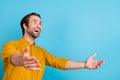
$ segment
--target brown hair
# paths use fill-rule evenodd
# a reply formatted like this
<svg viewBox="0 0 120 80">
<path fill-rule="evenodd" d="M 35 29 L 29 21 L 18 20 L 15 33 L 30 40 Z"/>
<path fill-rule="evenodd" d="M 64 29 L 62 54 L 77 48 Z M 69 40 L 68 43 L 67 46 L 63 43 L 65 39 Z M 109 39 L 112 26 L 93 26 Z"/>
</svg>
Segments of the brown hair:
<svg viewBox="0 0 120 80">
<path fill-rule="evenodd" d="M 22 29 L 22 33 L 24 36 L 24 31 L 23 24 L 26 24 L 24 25 L 28 26 L 30 16 L 34 15 L 39 17 L 41 20 L 41 16 L 38 14 L 34 12 L 30 13 L 23 17 L 20 23 L 21 29 Z"/>
</svg>

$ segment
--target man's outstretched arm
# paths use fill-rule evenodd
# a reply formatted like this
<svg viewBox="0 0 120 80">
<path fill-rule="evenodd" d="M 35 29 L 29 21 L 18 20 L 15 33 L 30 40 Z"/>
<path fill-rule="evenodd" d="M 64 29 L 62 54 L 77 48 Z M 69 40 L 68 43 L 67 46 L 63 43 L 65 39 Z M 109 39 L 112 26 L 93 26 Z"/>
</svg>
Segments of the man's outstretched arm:
<svg viewBox="0 0 120 80">
<path fill-rule="evenodd" d="M 72 61 L 74 60 L 68 60 L 66 66 L 67 69 L 77 69 L 86 68 L 91 69 L 95 69 L 102 65 L 104 62 L 104 60 L 94 60 L 94 58 L 96 55 L 97 54 L 93 54 L 93 55 L 89 57 L 86 61 L 82 62 Z"/>
<path fill-rule="evenodd" d="M 28 69 L 31 70 L 42 70 L 39 68 L 36 67 L 42 65 L 38 62 L 40 61 L 38 60 L 34 57 L 33 56 L 29 56 L 29 51 L 28 53 L 29 47 L 27 46 L 23 53 L 23 56 L 19 55 L 21 54 L 15 53 L 11 56 L 11 61 L 14 66 L 23 66 Z"/>
</svg>

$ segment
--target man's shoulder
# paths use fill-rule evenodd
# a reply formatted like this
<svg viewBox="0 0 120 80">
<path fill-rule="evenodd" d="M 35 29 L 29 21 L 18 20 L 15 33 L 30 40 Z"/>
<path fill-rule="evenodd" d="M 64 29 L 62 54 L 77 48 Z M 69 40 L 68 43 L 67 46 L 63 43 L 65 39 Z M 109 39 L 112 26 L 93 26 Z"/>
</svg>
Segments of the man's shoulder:
<svg viewBox="0 0 120 80">
<path fill-rule="evenodd" d="M 3 45 L 12 45 L 17 43 L 19 41 L 17 40 L 11 40 L 7 42 Z"/>
<path fill-rule="evenodd" d="M 42 46 L 35 45 L 36 48 L 41 49 L 45 49 L 41 47 Z"/>
<path fill-rule="evenodd" d="M 36 45 L 36 48 L 43 51 L 46 49 L 40 46 Z"/>
</svg>

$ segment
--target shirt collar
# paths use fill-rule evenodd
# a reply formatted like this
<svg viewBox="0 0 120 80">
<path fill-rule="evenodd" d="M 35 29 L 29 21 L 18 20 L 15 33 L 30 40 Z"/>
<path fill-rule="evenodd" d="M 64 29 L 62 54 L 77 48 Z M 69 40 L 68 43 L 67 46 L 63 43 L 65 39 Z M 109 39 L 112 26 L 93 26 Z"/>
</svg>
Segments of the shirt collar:
<svg viewBox="0 0 120 80">
<path fill-rule="evenodd" d="M 35 45 L 35 42 L 31 44 L 31 43 L 22 37 L 20 39 L 21 42 L 26 44 L 30 46 L 31 45 Z"/>
</svg>

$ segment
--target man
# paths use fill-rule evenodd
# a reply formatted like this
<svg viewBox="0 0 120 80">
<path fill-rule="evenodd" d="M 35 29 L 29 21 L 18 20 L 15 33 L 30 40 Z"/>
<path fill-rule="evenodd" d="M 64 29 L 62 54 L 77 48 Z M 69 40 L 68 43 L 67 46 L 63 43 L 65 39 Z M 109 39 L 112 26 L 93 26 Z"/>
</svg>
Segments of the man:
<svg viewBox="0 0 120 80">
<path fill-rule="evenodd" d="M 102 60 L 96 60 L 92 59 L 97 55 L 95 54 L 91 56 L 84 62 L 79 62 L 71 60 L 64 58 L 59 58 L 55 56 L 52 55 L 43 48 L 40 47 L 35 45 L 35 39 L 40 36 L 39 35 L 42 29 L 41 18 L 39 14 L 35 13 L 31 13 L 27 15 L 21 20 L 21 26 L 23 34 L 23 38 L 22 36 L 19 40 L 7 42 L 3 47 L 2 53 L 2 57 L 4 66 L 4 73 L 3 80 L 42 80 L 42 78 L 44 71 L 45 65 L 48 65 L 57 68 L 65 70 L 70 69 L 80 69 L 82 68 L 95 69 L 102 65 L 105 62 Z"/>
</svg>

